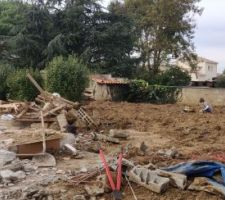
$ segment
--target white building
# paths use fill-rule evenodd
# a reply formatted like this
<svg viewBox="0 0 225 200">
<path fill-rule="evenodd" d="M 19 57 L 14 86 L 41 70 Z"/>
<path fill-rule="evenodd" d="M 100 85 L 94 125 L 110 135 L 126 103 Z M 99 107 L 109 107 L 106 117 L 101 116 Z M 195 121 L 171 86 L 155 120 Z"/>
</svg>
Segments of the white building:
<svg viewBox="0 0 225 200">
<path fill-rule="evenodd" d="M 213 78 L 217 77 L 217 67 L 218 63 L 214 61 L 205 58 L 199 57 L 198 58 L 198 63 L 197 68 L 194 73 L 193 70 L 192 72 L 190 65 L 189 66 L 188 62 L 184 62 L 180 61 L 181 60 L 176 61 L 176 65 L 189 72 L 191 76 L 191 80 L 194 82 L 204 82 L 209 81 L 210 83 L 213 79 Z"/>
</svg>

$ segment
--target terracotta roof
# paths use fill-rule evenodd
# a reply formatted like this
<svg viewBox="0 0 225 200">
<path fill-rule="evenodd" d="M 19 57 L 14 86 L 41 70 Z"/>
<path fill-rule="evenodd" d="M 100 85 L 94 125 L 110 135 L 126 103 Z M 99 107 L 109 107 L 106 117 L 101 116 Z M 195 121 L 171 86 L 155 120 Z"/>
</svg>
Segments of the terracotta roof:
<svg viewBox="0 0 225 200">
<path fill-rule="evenodd" d="M 111 85 L 115 84 L 124 85 L 128 84 L 128 82 L 124 80 L 120 79 L 112 78 L 108 79 L 104 78 L 100 78 L 92 77 L 92 80 L 98 83 L 99 84 L 111 84 Z"/>
</svg>

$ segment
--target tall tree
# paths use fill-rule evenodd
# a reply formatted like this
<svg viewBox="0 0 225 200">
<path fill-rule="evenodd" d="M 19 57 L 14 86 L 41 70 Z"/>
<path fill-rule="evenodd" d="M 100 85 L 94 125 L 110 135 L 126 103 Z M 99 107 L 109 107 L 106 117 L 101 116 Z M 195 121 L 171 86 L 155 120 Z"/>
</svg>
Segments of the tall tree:
<svg viewBox="0 0 225 200">
<path fill-rule="evenodd" d="M 140 53 L 140 57 L 142 62 L 142 67 L 146 69 L 150 72 L 154 74 L 158 74 L 160 65 L 164 62 L 166 62 L 172 58 L 182 57 L 187 60 L 192 61 L 195 57 L 193 53 L 194 48 L 193 41 L 195 24 L 193 15 L 201 13 L 201 9 L 196 4 L 201 0 L 125 0 L 125 5 L 127 9 L 128 15 L 135 20 L 136 24 L 136 28 L 139 33 L 139 39 L 137 47 L 137 51 Z"/>
</svg>

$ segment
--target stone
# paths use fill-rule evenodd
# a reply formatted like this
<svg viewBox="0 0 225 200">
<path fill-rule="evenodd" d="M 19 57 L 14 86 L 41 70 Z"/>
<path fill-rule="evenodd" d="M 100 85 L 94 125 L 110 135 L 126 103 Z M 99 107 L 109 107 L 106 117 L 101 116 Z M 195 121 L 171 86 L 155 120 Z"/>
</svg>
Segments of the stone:
<svg viewBox="0 0 225 200">
<path fill-rule="evenodd" d="M 225 196 L 225 192 L 224 187 L 222 184 L 219 184 L 214 181 L 210 181 L 210 179 L 203 177 L 198 177 L 196 178 L 195 178 L 191 185 L 188 188 L 188 190 L 200 191 L 204 191 L 212 194 L 220 194 L 224 196 Z"/>
<path fill-rule="evenodd" d="M 128 135 L 126 130 L 114 129 L 110 129 L 109 134 L 110 137 L 118 138 L 122 139 L 126 139 L 130 136 Z"/>
<path fill-rule="evenodd" d="M 56 160 L 54 156 L 48 153 L 46 153 L 43 155 L 34 156 L 32 160 L 37 167 L 52 167 L 56 166 Z"/>
<path fill-rule="evenodd" d="M 3 182 L 13 182 L 19 180 L 24 179 L 26 176 L 25 172 L 21 171 L 14 172 L 11 170 L 3 170 L 1 171 L 0 172 L 0 177 L 2 178 Z"/>
<path fill-rule="evenodd" d="M 159 150 L 158 153 L 159 154 L 166 157 L 171 158 L 176 158 L 178 154 L 178 152 L 173 146 L 173 148 L 165 150 Z"/>
<path fill-rule="evenodd" d="M 96 196 L 104 193 L 104 187 L 102 183 L 95 183 L 97 184 L 89 185 L 85 185 L 84 188 L 88 195 L 92 196 Z"/>
<path fill-rule="evenodd" d="M 87 173 L 85 172 L 89 172 L 88 171 L 86 167 L 82 167 L 80 170 L 80 172 Z"/>
<path fill-rule="evenodd" d="M 156 172 L 159 176 L 169 178 L 170 180 L 171 185 L 172 185 L 183 190 L 186 188 L 187 184 L 187 176 L 186 176 L 182 174 L 175 173 L 169 172 L 163 170 L 157 169 Z"/>
<path fill-rule="evenodd" d="M 7 164 L 11 163 L 12 161 L 16 159 L 16 154 L 13 152 L 12 152 L 5 150 L 1 149 L 0 152 L 0 167 L 2 167 Z"/>
<path fill-rule="evenodd" d="M 73 198 L 73 200 L 86 200 L 85 196 L 83 195 L 75 195 Z"/>
</svg>

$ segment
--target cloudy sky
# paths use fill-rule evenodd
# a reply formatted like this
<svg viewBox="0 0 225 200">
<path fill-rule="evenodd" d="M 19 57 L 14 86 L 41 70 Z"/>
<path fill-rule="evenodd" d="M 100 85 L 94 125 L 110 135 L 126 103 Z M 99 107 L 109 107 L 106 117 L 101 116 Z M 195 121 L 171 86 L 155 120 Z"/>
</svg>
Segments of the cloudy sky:
<svg viewBox="0 0 225 200">
<path fill-rule="evenodd" d="M 221 72 L 225 69 L 225 0 L 201 0 L 200 6 L 204 8 L 203 14 L 199 17 L 197 17 L 197 27 L 195 37 L 195 44 L 197 53 L 201 56 L 218 62 L 219 66 L 218 71 Z M 103 3 L 106 7 L 110 1 L 111 0 L 102 0 Z"/>
</svg>

